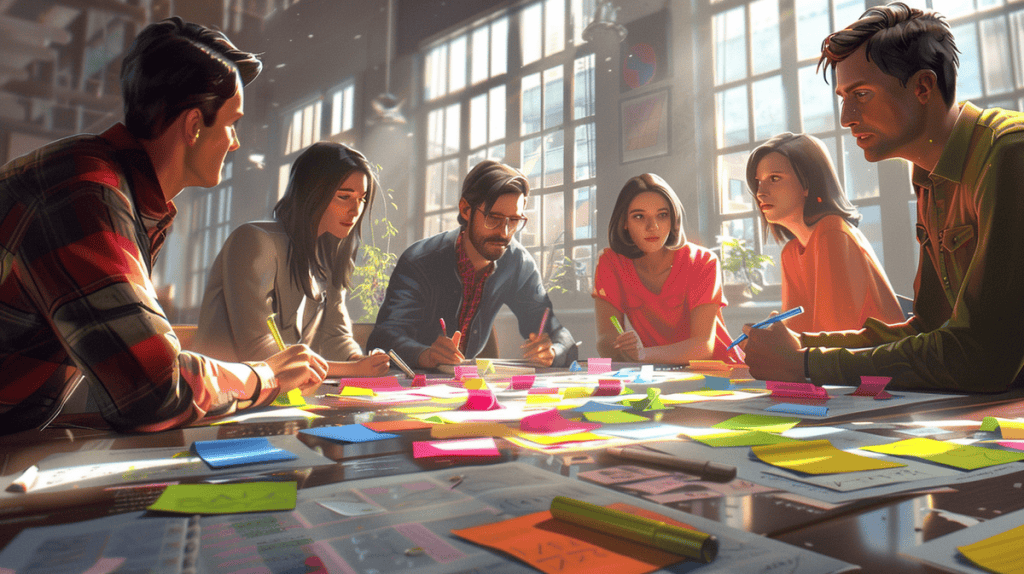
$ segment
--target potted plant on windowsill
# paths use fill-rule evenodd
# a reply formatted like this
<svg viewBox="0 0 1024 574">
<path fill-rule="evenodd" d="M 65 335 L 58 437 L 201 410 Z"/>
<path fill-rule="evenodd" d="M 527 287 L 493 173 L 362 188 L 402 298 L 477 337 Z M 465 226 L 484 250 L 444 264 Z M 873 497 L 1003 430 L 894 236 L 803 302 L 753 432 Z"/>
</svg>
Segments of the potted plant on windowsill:
<svg viewBox="0 0 1024 574">
<path fill-rule="evenodd" d="M 736 304 L 750 299 L 764 290 L 764 266 L 776 264 L 771 256 L 762 254 L 747 246 L 745 240 L 728 236 L 717 236 L 721 253 L 720 261 L 725 280 L 723 287 L 723 291 L 727 300 L 731 303 Z"/>
<path fill-rule="evenodd" d="M 390 249 L 391 238 L 399 233 L 388 217 L 387 211 L 389 206 L 397 210 L 397 206 L 392 199 L 393 190 L 389 189 L 384 193 L 384 216 L 371 221 L 368 232 L 370 242 L 359 247 L 359 264 L 353 268 L 353 288 L 350 293 L 349 298 L 358 301 L 363 313 L 355 322 L 373 324 L 384 299 L 391 275 L 398 258 Z M 378 239 L 385 243 L 383 248 L 378 245 Z"/>
</svg>

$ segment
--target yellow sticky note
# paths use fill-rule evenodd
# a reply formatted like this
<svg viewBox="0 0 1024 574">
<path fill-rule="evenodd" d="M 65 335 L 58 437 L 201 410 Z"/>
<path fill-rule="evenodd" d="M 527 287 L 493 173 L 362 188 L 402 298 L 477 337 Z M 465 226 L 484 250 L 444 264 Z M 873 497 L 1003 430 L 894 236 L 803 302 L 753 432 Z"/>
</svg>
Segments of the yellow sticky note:
<svg viewBox="0 0 1024 574">
<path fill-rule="evenodd" d="M 477 359 L 476 362 L 477 370 L 480 375 L 488 374 L 489 373 L 493 373 L 495 370 L 492 360 L 488 359 Z"/>
<path fill-rule="evenodd" d="M 567 399 L 578 398 L 582 398 L 591 396 L 593 389 L 588 387 L 570 387 L 565 389 L 564 390 L 563 397 Z"/>
<path fill-rule="evenodd" d="M 605 424 L 615 424 L 647 421 L 650 420 L 646 417 L 623 411 L 595 411 L 582 414 L 587 422 L 595 422 Z"/>
<path fill-rule="evenodd" d="M 544 404 L 557 403 L 561 401 L 561 394 L 531 394 L 527 396 L 527 404 Z"/>
<path fill-rule="evenodd" d="M 376 396 L 373 390 L 368 388 L 347 386 L 342 389 L 341 396 Z"/>
<path fill-rule="evenodd" d="M 731 418 L 714 425 L 714 428 L 718 428 L 734 430 L 757 430 L 768 432 L 780 433 L 790 429 L 797 425 L 801 419 L 790 417 L 781 417 L 768 415 L 748 414 L 743 414 Z"/>
<path fill-rule="evenodd" d="M 775 466 L 812 474 L 827 474 L 902 467 L 906 464 L 885 461 L 849 453 L 836 448 L 827 440 L 814 440 L 752 447 L 752 452 L 762 461 Z"/>
<path fill-rule="evenodd" d="M 464 380 L 463 385 L 465 389 L 472 390 L 480 390 L 488 388 L 484 379 L 480 378 L 471 378 Z"/>
<path fill-rule="evenodd" d="M 992 572 L 1007 573 L 1017 573 L 1024 572 L 1024 547 L 1021 543 L 1024 538 L 1024 526 L 1020 526 L 972 544 L 958 547 L 959 551 L 970 560 L 979 566 Z"/>
<path fill-rule="evenodd" d="M 606 440 L 610 437 L 595 434 L 591 432 L 581 432 L 572 434 L 560 435 L 550 435 L 531 433 L 520 433 L 519 437 L 539 444 L 547 445 L 560 444 L 570 442 L 578 442 L 594 440 Z"/>
<path fill-rule="evenodd" d="M 693 435 L 687 434 L 691 439 L 713 447 L 759 446 L 792 442 L 796 440 L 776 434 L 760 431 L 738 430 L 729 430 L 720 433 Z"/>
<path fill-rule="evenodd" d="M 297 495 L 297 482 L 275 482 L 271 481 L 230 484 L 189 484 L 169 485 L 155 502 L 147 509 L 152 510 L 188 514 L 220 514 L 285 510 L 295 509 Z"/>
<path fill-rule="evenodd" d="M 919 437 L 883 445 L 865 447 L 861 449 L 878 453 L 919 458 L 957 468 L 971 470 L 995 465 L 1024 460 L 1024 453 L 1007 451 L 969 445 L 961 445 L 923 437 Z"/>
<path fill-rule="evenodd" d="M 289 391 L 285 394 L 279 394 L 272 403 L 275 406 L 305 406 L 306 403 L 300 389 L 296 388 Z"/>
</svg>

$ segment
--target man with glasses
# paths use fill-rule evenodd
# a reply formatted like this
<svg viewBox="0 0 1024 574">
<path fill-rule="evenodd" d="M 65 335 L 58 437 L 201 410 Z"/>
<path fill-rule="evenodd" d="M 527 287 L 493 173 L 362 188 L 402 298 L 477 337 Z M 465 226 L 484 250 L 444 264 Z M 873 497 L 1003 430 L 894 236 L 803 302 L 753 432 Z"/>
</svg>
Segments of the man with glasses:
<svg viewBox="0 0 1024 574">
<path fill-rule="evenodd" d="M 486 343 L 496 316 L 502 304 L 508 305 L 518 319 L 520 333 L 526 340 L 521 348 L 524 358 L 539 366 L 566 366 L 577 358 L 577 347 L 570 333 L 557 321 L 534 259 L 513 236 L 528 223 L 524 211 L 529 188 L 526 178 L 516 169 L 492 160 L 485 160 L 473 168 L 464 180 L 458 219 L 461 227 L 414 243 L 401 256 L 392 275 L 386 296 L 366 346 L 394 349 L 406 363 L 430 369 L 442 364 L 457 364 L 480 353 Z"/>
</svg>

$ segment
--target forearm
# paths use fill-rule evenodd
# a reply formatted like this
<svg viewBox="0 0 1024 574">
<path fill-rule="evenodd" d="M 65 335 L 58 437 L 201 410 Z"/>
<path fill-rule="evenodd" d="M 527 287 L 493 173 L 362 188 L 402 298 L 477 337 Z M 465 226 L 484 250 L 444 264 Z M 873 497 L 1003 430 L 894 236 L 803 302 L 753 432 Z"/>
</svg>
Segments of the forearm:
<svg viewBox="0 0 1024 574">
<path fill-rule="evenodd" d="M 665 364 L 685 364 L 692 360 L 698 360 L 711 359 L 713 352 L 713 342 L 703 338 L 695 337 L 667 345 L 648 347 L 644 348 L 644 358 L 645 362 Z"/>
</svg>

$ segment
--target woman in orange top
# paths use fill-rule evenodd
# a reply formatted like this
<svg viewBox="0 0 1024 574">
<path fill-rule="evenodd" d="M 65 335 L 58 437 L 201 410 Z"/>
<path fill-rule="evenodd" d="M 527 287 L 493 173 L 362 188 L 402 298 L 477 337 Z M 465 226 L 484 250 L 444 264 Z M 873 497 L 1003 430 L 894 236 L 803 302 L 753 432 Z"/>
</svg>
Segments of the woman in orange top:
<svg viewBox="0 0 1024 574">
<path fill-rule="evenodd" d="M 601 254 L 596 268 L 594 292 L 599 354 L 621 361 L 684 364 L 693 359 L 715 359 L 741 363 L 741 352 L 738 347 L 725 351 L 731 340 L 725 328 L 721 313 L 724 306 L 718 260 L 709 250 L 688 242 L 681 224 L 683 208 L 672 188 L 658 175 L 644 174 L 629 180 L 621 190 L 611 216 L 609 231 L 609 248 Z M 619 335 L 611 320 L 613 316 L 621 325 L 627 316 L 633 329 Z"/>
<path fill-rule="evenodd" d="M 748 184 L 757 201 L 763 222 L 778 242 L 787 241 L 781 253 L 783 310 L 803 305 L 804 313 L 787 320 L 786 325 L 796 333 L 860 329 L 872 317 L 886 323 L 903 323 L 904 317 L 892 288 L 868 241 L 856 227 L 861 217 L 842 190 L 828 151 L 822 141 L 810 135 L 787 133 L 775 136 L 754 150 L 748 159 L 746 171 Z"/>
</svg>

